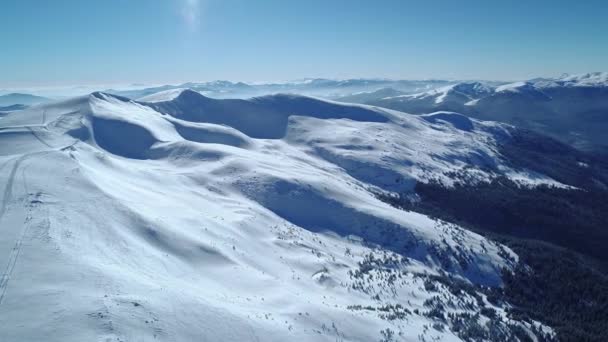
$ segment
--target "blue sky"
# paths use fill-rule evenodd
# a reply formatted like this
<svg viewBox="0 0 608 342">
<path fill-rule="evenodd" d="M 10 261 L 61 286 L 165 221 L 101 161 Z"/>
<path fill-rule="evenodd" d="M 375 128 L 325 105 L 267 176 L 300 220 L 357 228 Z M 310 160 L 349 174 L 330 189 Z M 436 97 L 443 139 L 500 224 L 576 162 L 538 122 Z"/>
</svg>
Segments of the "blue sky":
<svg viewBox="0 0 608 342">
<path fill-rule="evenodd" d="M 2 0 L 0 7 L 0 87 L 43 85 L 138 83 L 168 83 L 222 79 L 249 81 L 271 81 L 312 77 L 343 78 L 357 77 L 483 79 L 514 79 L 608 70 L 608 1 L 582 0 L 577 1 L 519 0 L 508 1 L 478 0 L 443 1 L 375 0 L 108 0 L 100 1 L 68 0 Z"/>
</svg>

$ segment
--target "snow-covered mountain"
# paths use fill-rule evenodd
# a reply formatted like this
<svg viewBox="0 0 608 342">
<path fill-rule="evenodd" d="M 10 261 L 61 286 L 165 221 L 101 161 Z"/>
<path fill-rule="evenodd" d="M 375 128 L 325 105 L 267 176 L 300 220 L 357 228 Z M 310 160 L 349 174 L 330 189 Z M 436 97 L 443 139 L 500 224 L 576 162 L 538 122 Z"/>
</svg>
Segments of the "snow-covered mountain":
<svg viewBox="0 0 608 342">
<path fill-rule="evenodd" d="M 505 122 L 542 132 L 585 151 L 608 152 L 608 139 L 605 133 L 608 128 L 608 73 L 591 73 L 571 76 L 567 75 L 553 79 L 537 79 L 494 86 L 490 84 L 465 82 L 415 94 L 408 94 L 396 96 L 379 96 L 374 99 L 367 98 L 363 100 L 345 98 L 345 102 L 365 103 L 417 114 L 428 113 L 441 110 L 458 112 L 475 118 Z"/>
<path fill-rule="evenodd" d="M 0 111 L 4 112 L 8 112 L 22 110 L 28 107 L 28 106 L 20 104 L 13 104 L 15 105 L 3 106 L 0 107 Z"/>
<path fill-rule="evenodd" d="M 3 194 L 0 209 L 0 254 L 4 260 L 0 292 L 0 335 L 9 340 L 44 340 L 48 341 L 131 340 L 189 341 L 197 340 L 346 341 L 442 339 L 455 341 L 474 334 L 492 340 L 518 340 L 521 332 L 540 336 L 552 329 L 505 314 L 511 304 L 490 299 L 482 286 L 501 286 L 501 272 L 517 266 L 518 256 L 508 248 L 454 224 L 414 212 L 399 210 L 379 198 L 410 193 L 417 182 L 439 181 L 449 187 L 455 179 L 480 182 L 502 176 L 526 186 L 549 184 L 567 187 L 548 175 L 514 165 L 500 147 L 509 144 L 516 130 L 508 125 L 476 121 L 456 113 L 442 112 L 419 116 L 361 105 L 351 105 L 294 95 L 277 95 L 246 99 L 211 99 L 189 89 L 159 93 L 140 102 L 102 92 L 11 113 L 0 119 L 0 176 Z"/>
<path fill-rule="evenodd" d="M 393 88 L 388 87 L 386 88 L 382 88 L 377 90 L 357 92 L 346 96 L 336 98 L 335 100 L 340 102 L 355 103 L 365 103 L 369 101 L 373 101 L 378 99 L 390 97 L 395 97 L 408 94 L 406 92 L 400 91 Z"/>
<path fill-rule="evenodd" d="M 27 106 L 19 104 L 15 104 L 17 105 L 4 106 L 0 106 L 0 117 L 1 117 L 9 113 L 10 112 L 23 110 L 23 109 L 27 108 Z"/>
<path fill-rule="evenodd" d="M 488 96 L 494 92 L 493 88 L 479 82 L 462 82 L 420 93 L 412 94 L 402 94 L 394 96 L 384 96 L 384 94 L 380 94 L 375 99 L 371 98 L 364 99 L 361 103 L 372 103 L 387 107 L 403 107 L 404 111 L 417 114 L 446 110 L 458 112 L 466 112 L 466 106 L 472 104 L 472 102 L 482 97 Z M 353 102 L 349 97 L 339 98 L 338 101 Z"/>
<path fill-rule="evenodd" d="M 8 94 L 0 95 L 0 107 L 5 107 L 17 105 L 23 105 L 27 106 L 50 102 L 51 99 L 39 96 L 29 94 L 17 93 L 10 93 Z"/>
</svg>

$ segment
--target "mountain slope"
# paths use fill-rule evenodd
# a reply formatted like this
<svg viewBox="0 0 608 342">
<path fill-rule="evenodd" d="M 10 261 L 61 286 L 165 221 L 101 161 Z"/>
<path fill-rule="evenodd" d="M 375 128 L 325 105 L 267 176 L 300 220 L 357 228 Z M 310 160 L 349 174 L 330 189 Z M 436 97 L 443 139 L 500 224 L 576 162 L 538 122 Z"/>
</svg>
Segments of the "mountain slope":
<svg viewBox="0 0 608 342">
<path fill-rule="evenodd" d="M 500 286 L 502 269 L 515 269 L 519 257 L 508 248 L 450 223 L 414 212 L 404 212 L 378 199 L 377 193 L 411 192 L 416 183 L 438 180 L 449 187 L 456 173 L 478 183 L 500 175 L 530 186 L 537 184 L 564 185 L 543 174 L 514 166 L 499 150 L 500 143 L 511 139 L 510 126 L 478 122 L 454 113 L 438 113 L 418 117 L 372 107 L 347 105 L 300 96 L 281 95 L 242 100 L 213 100 L 186 89 L 152 104 L 99 93 L 10 114 L 0 121 L 0 162 L 3 197 L 0 209 L 0 254 L 7 260 L 0 285 L 0 332 L 9 339 L 62 341 L 155 339 L 164 341 L 219 340 L 340 340 L 357 341 L 430 338 L 459 341 L 467 336 L 498 340 L 523 340 L 531 333 L 543 338 L 552 331 L 536 322 L 523 322 L 507 317 L 508 302 L 490 301 L 482 286 Z"/>
</svg>

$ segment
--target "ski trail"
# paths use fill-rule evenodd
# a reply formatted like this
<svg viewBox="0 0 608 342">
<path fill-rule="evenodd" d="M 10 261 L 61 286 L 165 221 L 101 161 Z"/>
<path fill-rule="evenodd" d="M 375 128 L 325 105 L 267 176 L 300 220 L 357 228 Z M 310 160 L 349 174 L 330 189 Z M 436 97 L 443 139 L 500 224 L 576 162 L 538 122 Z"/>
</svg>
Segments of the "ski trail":
<svg viewBox="0 0 608 342">
<path fill-rule="evenodd" d="M 7 161 L 0 166 L 0 171 L 2 170 L 9 164 L 16 159 L 18 158 L 14 158 L 12 159 L 11 159 Z"/>
<path fill-rule="evenodd" d="M 46 146 L 50 148 L 54 148 L 54 147 L 50 145 L 41 138 L 40 137 L 30 126 L 26 126 L 26 127 L 31 134 L 40 142 Z"/>
<path fill-rule="evenodd" d="M 29 224 L 25 224 L 14 246 L 11 250 L 5 270 L 0 281 L 0 305 L 1 305 L 6 294 L 7 286 L 20 254 L 23 241 L 29 228 Z M 22 162 L 26 160 L 26 159 L 35 155 L 47 154 L 50 151 L 43 151 L 23 155 L 15 160 L 14 164 L 6 184 L 4 193 L 0 207 L 0 221 L 1 223 L 7 210 L 9 201 L 13 196 L 14 181 L 18 170 Z M 69 148 L 77 143 L 77 141 L 72 144 L 63 148 Z"/>
<path fill-rule="evenodd" d="M 8 206 L 8 202 L 12 196 L 12 189 L 16 172 L 17 172 L 19 165 L 30 155 L 23 155 L 16 160 L 14 164 L 8 179 L 0 208 L 0 222 L 5 214 Z"/>
<path fill-rule="evenodd" d="M 2 278 L 0 281 L 0 305 L 1 305 L 6 294 L 7 286 L 18 259 L 20 253 L 23 240 L 27 233 L 30 224 L 26 224 L 19 237 L 9 256 L 8 263 Z"/>
<path fill-rule="evenodd" d="M 23 239 L 27 231 L 28 226 L 26 224 L 10 253 L 7 265 L 0 282 L 0 305 L 1 305 L 5 296 L 8 283 L 20 253 Z M 14 179 L 21 163 L 30 156 L 26 154 L 17 159 L 14 164 L 5 188 L 2 204 L 0 207 L 0 221 L 2 220 L 7 209 L 8 203 L 12 196 Z"/>
</svg>

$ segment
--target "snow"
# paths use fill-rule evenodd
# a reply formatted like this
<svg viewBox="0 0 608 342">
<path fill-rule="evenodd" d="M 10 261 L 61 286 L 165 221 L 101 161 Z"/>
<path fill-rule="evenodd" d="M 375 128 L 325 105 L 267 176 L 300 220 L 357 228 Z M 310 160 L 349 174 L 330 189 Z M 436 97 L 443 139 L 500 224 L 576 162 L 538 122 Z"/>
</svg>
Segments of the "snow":
<svg viewBox="0 0 608 342">
<path fill-rule="evenodd" d="M 363 105 L 350 105 L 293 95 L 278 95 L 242 100 L 213 100 L 189 89 L 148 97 L 146 103 L 101 93 L 97 93 L 9 114 L 0 123 L 0 178 L 2 201 L 0 208 L 0 255 L 7 257 L 0 288 L 0 335 L 9 340 L 84 341 L 94 340 L 227 341 L 291 341 L 380 340 L 382 331 L 393 330 L 404 341 L 416 340 L 422 334 L 448 341 L 460 340 L 450 329 L 425 331 L 434 321 L 426 316 L 410 313 L 405 320 L 385 320 L 377 312 L 351 308 L 401 304 L 409 310 L 421 309 L 432 294 L 424 288 L 419 273 L 436 274 L 445 272 L 471 283 L 499 286 L 501 268 L 512 268 L 518 257 L 509 249 L 459 227 L 413 212 L 401 211 L 377 199 L 373 192 L 411 191 L 415 182 L 438 178 L 449 184 L 448 171 L 461 171 L 465 165 L 479 165 L 521 177 L 521 173 L 503 164 L 493 145 L 505 129 L 500 124 L 473 121 L 455 113 L 441 112 L 419 117 Z M 379 266 L 369 270 L 375 277 L 352 277 L 370 257 L 399 261 L 392 267 L 404 277 L 395 283 L 386 280 L 391 271 Z M 490 176 L 477 169 L 478 179 Z"/>
<path fill-rule="evenodd" d="M 464 115 L 458 113 L 442 111 L 420 116 L 427 121 L 433 123 L 438 123 L 444 122 L 450 125 L 456 129 L 463 131 L 470 131 L 474 129 L 474 125 L 472 120 Z"/>
<path fill-rule="evenodd" d="M 418 99 L 433 98 L 435 104 L 441 104 L 451 99 L 454 95 L 459 96 L 463 96 L 469 98 L 475 98 L 487 95 L 494 91 L 493 87 L 477 82 L 460 82 L 422 92 L 413 94 L 408 94 L 382 98 L 382 100 L 386 100 L 402 98 Z"/>
<path fill-rule="evenodd" d="M 510 83 L 496 87 L 496 92 L 517 92 L 521 91 L 521 89 L 527 87 L 525 86 L 530 86 L 530 83 L 526 82 L 513 82 L 515 83 Z"/>
<path fill-rule="evenodd" d="M 560 77 L 551 79 L 542 79 L 536 82 L 539 86 L 544 87 L 560 86 L 571 87 L 608 87 L 608 72 L 593 72 L 595 73 L 590 73 L 570 75 L 564 75 Z"/>
<path fill-rule="evenodd" d="M 477 105 L 477 104 L 479 100 L 480 99 L 475 99 L 470 101 L 469 101 L 464 104 L 466 106 L 473 106 Z"/>
<path fill-rule="evenodd" d="M 438 94 L 435 99 L 435 103 L 438 104 L 445 102 L 450 90 L 452 89 L 451 87 L 447 87 L 447 89 L 440 89 L 433 91 L 437 94 Z"/>
<path fill-rule="evenodd" d="M 159 92 L 139 98 L 138 101 L 147 102 L 161 102 L 174 100 L 177 97 L 186 89 L 183 88 L 174 88 L 176 89 L 171 89 L 164 91 Z"/>
<path fill-rule="evenodd" d="M 562 75 L 561 77 L 553 78 L 543 78 L 531 80 L 524 82 L 516 82 L 503 85 L 496 88 L 496 92 L 507 91 L 512 91 L 516 92 L 531 88 L 539 88 L 537 89 L 560 87 L 604 87 L 608 86 L 608 72 L 594 72 L 596 73 L 591 73 L 571 75 Z"/>
</svg>

